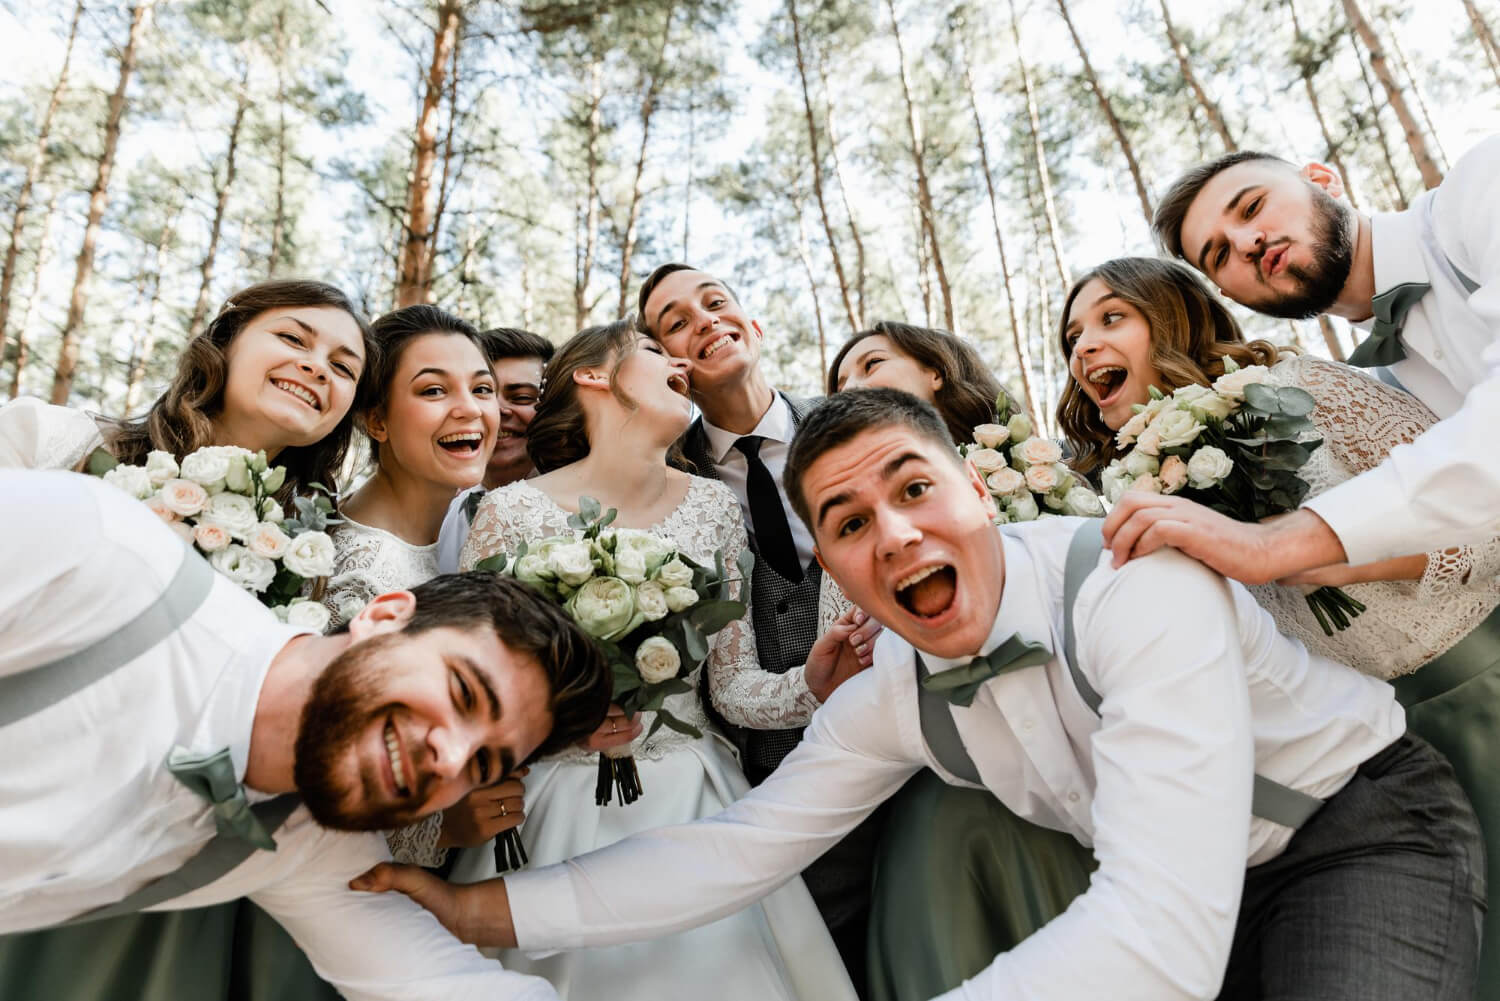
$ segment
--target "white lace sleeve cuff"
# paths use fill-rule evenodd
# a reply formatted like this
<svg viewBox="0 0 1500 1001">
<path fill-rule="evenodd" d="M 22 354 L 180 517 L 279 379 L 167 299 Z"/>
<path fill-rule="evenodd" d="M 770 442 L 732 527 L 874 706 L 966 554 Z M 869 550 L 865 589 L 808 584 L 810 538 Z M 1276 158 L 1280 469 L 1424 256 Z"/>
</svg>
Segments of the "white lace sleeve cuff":
<svg viewBox="0 0 1500 1001">
<path fill-rule="evenodd" d="M 392 854 L 397 862 L 428 867 L 440 866 L 445 860 L 446 850 L 439 847 L 442 827 L 443 814 L 438 812 L 408 827 L 388 832 L 386 838 Z"/>
</svg>

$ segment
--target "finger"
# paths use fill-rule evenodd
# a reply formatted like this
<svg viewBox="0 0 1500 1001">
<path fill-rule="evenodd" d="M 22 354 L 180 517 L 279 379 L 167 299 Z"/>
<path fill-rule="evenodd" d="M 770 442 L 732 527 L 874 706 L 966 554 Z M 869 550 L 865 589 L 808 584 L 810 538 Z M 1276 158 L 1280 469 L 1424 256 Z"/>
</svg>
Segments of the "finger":
<svg viewBox="0 0 1500 1001">
<path fill-rule="evenodd" d="M 381 863 L 350 881 L 351 889 L 368 892 L 386 892 L 395 891 L 413 895 L 419 892 L 427 875 L 417 867 L 393 863 Z"/>
<path fill-rule="evenodd" d="M 883 627 L 877 620 L 869 619 L 854 631 L 850 637 L 857 644 L 869 644 L 882 631 Z"/>
<path fill-rule="evenodd" d="M 1112 565 L 1116 570 L 1134 556 L 1134 550 L 1141 535 L 1149 529 L 1158 516 L 1151 510 L 1139 510 L 1132 513 L 1130 517 L 1118 525 L 1109 544 L 1113 556 Z"/>
</svg>

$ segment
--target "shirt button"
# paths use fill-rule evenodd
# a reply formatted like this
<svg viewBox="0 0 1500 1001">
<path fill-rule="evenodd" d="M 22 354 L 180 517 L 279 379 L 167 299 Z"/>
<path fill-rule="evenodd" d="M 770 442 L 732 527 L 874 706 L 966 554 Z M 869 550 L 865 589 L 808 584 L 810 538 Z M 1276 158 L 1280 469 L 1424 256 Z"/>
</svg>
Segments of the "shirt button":
<svg viewBox="0 0 1500 1001">
<path fill-rule="evenodd" d="M 1078 792 L 1075 791 L 1068 794 L 1068 800 L 1072 803 L 1076 803 L 1080 801 L 1080 796 Z"/>
<path fill-rule="evenodd" d="M 1434 353 L 1435 359 L 1441 360 L 1445 357 L 1444 352 L 1440 349 L 1435 349 Z"/>
<path fill-rule="evenodd" d="M 1030 733 L 1035 729 L 1035 725 L 1034 720 L 1028 718 L 1023 721 L 1022 726 L 1023 732 Z"/>
<path fill-rule="evenodd" d="M 778 614 L 786 614 L 790 605 L 786 600 L 783 600 L 776 603 L 776 610 Z"/>
</svg>

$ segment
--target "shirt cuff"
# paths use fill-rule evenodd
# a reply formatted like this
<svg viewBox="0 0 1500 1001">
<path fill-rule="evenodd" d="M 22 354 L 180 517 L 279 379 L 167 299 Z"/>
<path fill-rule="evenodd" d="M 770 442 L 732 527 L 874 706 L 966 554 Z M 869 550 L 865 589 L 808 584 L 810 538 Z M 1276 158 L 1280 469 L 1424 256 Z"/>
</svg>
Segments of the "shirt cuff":
<svg viewBox="0 0 1500 1001">
<path fill-rule="evenodd" d="M 1337 536 L 1345 551 L 1347 564 L 1356 565 L 1427 550 L 1420 542 L 1403 543 L 1400 527 L 1403 521 L 1399 509 L 1405 494 L 1399 478 L 1387 462 L 1304 502 L 1303 507 L 1318 515 Z"/>
<path fill-rule="evenodd" d="M 506 875 L 505 882 L 518 948 L 529 952 L 546 952 L 583 947 L 586 943 L 568 862 Z"/>
</svg>

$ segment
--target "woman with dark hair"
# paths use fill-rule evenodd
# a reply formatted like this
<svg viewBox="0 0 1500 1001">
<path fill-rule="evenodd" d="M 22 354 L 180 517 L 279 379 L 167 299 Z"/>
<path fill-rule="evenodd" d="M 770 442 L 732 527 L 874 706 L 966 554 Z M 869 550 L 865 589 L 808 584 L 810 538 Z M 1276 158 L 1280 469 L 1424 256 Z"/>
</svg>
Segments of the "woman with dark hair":
<svg viewBox="0 0 1500 1001">
<path fill-rule="evenodd" d="M 543 390 L 528 432 L 528 449 L 541 476 L 508 484 L 484 496 L 459 562 L 464 568 L 523 543 L 572 532 L 567 520 L 585 495 L 618 512 L 615 527 L 639 529 L 670 539 L 686 556 L 712 564 L 716 549 L 731 562 L 748 543 L 736 496 L 720 482 L 691 475 L 670 463 L 673 446 L 690 421 L 688 362 L 668 357 L 660 345 L 624 320 L 583 330 L 559 349 L 545 371 Z M 826 660 L 779 676 L 759 669 L 749 613 L 716 634 L 707 661 L 690 676 L 692 690 L 667 697 L 666 709 L 703 733 L 696 738 L 666 726 L 642 737 L 654 714 L 645 711 L 632 722 L 616 707 L 585 745 L 533 764 L 523 835 L 532 864 L 549 864 L 610 844 L 630 834 L 716 813 L 749 788 L 727 740 L 716 731 L 700 699 L 699 672 L 706 672 L 709 696 L 729 721 L 768 729 L 803 725 L 833 684 L 837 647 L 852 629 L 846 628 L 825 642 Z M 694 931 L 649 943 L 564 953 L 537 959 L 512 951 L 502 954 L 505 967 L 546 977 L 565 999 L 610 997 L 620 1001 L 653 1001 L 660 997 L 712 996 L 720 1001 L 853 999 L 853 990 L 822 920 L 799 878 L 753 907 Z M 594 806 L 597 765 L 593 752 L 630 745 L 645 794 L 629 805 Z"/>
<path fill-rule="evenodd" d="M 1114 435 L 1134 417 L 1133 405 L 1147 403 L 1151 385 L 1166 393 L 1191 384 L 1210 385 L 1225 374 L 1224 358 L 1241 365 L 1236 381 L 1304 389 L 1317 403 L 1309 417 L 1323 442 L 1299 471 L 1314 496 L 1381 463 L 1393 448 L 1423 435 L 1437 420 L 1419 400 L 1348 366 L 1287 351 L 1262 340 L 1246 341 L 1233 317 L 1190 268 L 1173 261 L 1125 257 L 1104 263 L 1079 279 L 1068 294 L 1058 333 L 1072 379 L 1059 407 L 1059 422 L 1077 449 L 1082 469 L 1096 470 L 1121 453 Z M 1352 567 L 1342 564 L 1247 589 L 1273 617 L 1280 632 L 1299 640 L 1311 651 L 1391 681 L 1407 711 L 1408 726 L 1448 756 L 1484 828 L 1490 861 L 1500 860 L 1500 780 L 1493 763 L 1500 724 L 1500 537 L 1483 543 Z M 1344 630 L 1326 635 L 1303 598 L 1304 587 L 1340 586 L 1366 607 Z M 1500 949 L 1500 920 L 1490 919 L 1483 949 Z M 1490 914 L 1500 911 L 1500 881 L 1491 881 Z"/>
</svg>

